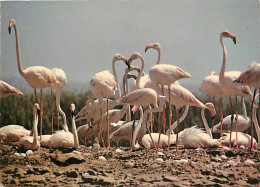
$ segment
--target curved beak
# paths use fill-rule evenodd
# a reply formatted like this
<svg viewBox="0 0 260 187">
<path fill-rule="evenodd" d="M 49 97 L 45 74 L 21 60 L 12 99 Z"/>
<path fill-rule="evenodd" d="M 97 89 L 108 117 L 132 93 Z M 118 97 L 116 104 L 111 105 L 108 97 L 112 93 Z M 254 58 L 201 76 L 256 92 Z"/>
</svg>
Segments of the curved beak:
<svg viewBox="0 0 260 187">
<path fill-rule="evenodd" d="M 153 44 L 148 44 L 145 49 L 145 52 L 149 49 L 153 47 Z"/>
<path fill-rule="evenodd" d="M 236 38 L 235 36 L 233 40 L 234 44 L 236 44 Z"/>
</svg>

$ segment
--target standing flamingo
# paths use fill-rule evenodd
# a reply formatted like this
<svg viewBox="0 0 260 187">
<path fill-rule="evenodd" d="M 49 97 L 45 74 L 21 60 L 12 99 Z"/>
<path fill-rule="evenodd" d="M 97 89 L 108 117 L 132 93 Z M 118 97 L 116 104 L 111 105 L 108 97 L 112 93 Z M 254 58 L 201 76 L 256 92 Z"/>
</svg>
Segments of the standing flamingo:
<svg viewBox="0 0 260 187">
<path fill-rule="evenodd" d="M 260 69 L 260 64 L 255 62 L 256 61 L 252 61 L 249 66 L 247 70 L 239 75 L 239 77 L 233 82 L 235 83 L 244 84 L 242 85 L 247 85 L 254 88 L 254 94 L 252 103 L 253 103 L 255 99 L 256 91 L 260 89 L 260 75 L 259 77 Z M 251 137 L 253 137 L 253 131 L 252 120 L 252 116 L 253 104 L 251 104 L 251 109 L 250 113 L 251 117 Z M 254 151 L 253 146 L 253 139 L 251 139 L 251 150 Z M 260 116 L 260 114 L 258 111 L 258 116 Z"/>
<path fill-rule="evenodd" d="M 94 75 L 90 82 L 90 88 L 97 98 L 99 102 L 99 106 L 101 107 L 101 104 L 103 100 L 103 97 L 107 98 L 107 112 L 108 114 L 108 98 L 112 93 L 114 91 L 119 88 L 118 82 L 116 77 L 113 75 L 107 70 L 105 70 Z M 113 59 L 112 63 L 113 65 L 113 70 L 115 74 L 114 67 L 115 61 L 123 60 L 126 64 L 127 60 L 124 56 L 123 56 L 119 54 L 116 54 Z M 109 117 L 107 114 L 107 129 L 108 129 L 107 134 L 108 132 L 107 138 L 109 138 Z M 99 128 L 98 145 L 99 143 L 101 130 L 101 126 L 99 124 Z M 110 148 L 110 143 L 108 139 L 108 148 Z M 102 111 L 101 110 L 100 117 L 101 119 L 102 115 Z M 101 120 L 100 118 L 100 122 L 102 121 L 102 118 Z"/>
<path fill-rule="evenodd" d="M 213 103 L 215 107 L 215 98 L 218 97 L 219 97 L 219 101 L 220 115 L 220 135 L 222 138 L 222 132 L 223 116 L 222 101 L 222 97 L 226 95 L 225 94 L 222 89 L 219 82 L 219 77 L 213 70 L 211 74 L 207 76 L 203 79 L 199 89 L 200 92 L 204 92 L 208 94 L 208 95 L 212 97 Z"/>
<path fill-rule="evenodd" d="M 33 136 L 25 136 L 21 138 L 18 142 L 18 146 L 19 148 L 23 148 L 27 150 L 30 149 L 39 149 L 40 147 L 40 142 L 38 138 L 37 125 L 38 127 L 38 119 L 37 110 L 39 110 L 40 109 L 38 104 L 36 102 L 33 107 Z"/>
<path fill-rule="evenodd" d="M 10 95 L 24 95 L 21 91 L 5 82 L 0 80 L 0 98 L 2 98 L 6 97 Z"/>
<path fill-rule="evenodd" d="M 180 79 L 185 78 L 191 78 L 191 75 L 180 68 L 169 64 L 157 64 L 152 67 L 149 72 L 149 76 L 152 83 L 156 92 L 160 94 L 160 95 L 164 95 L 163 91 L 164 85 L 167 85 L 168 86 L 169 96 L 169 128 L 171 125 L 171 120 L 172 116 L 171 107 L 170 86 L 171 84 Z M 160 63 L 159 56 L 160 58 L 160 54 L 159 52 L 158 62 Z M 169 153 L 169 144 L 168 146 L 168 155 Z M 177 153 L 177 145 L 176 147 L 176 155 Z M 170 133 L 169 135 L 169 142 L 170 140 Z M 176 139 L 178 136 L 178 131 L 177 134 Z M 160 88 L 159 84 L 160 86 L 161 84 L 161 90 Z"/>
<path fill-rule="evenodd" d="M 68 131 L 67 132 L 63 130 L 58 131 L 52 135 L 50 139 L 46 142 L 46 146 L 50 148 L 68 148 L 72 147 L 77 149 L 79 146 L 78 136 L 75 121 L 75 115 L 74 117 L 75 105 L 73 104 L 71 104 L 70 108 L 71 112 L 72 124 L 72 133 Z"/>
<path fill-rule="evenodd" d="M 226 62 L 226 58 L 227 54 L 225 46 L 223 40 L 223 38 L 231 38 L 233 41 L 235 45 L 236 43 L 236 39 L 235 35 L 234 35 L 228 31 L 223 31 L 220 35 L 220 42 L 222 46 L 223 50 L 223 60 L 222 65 L 219 76 L 219 82 L 221 87 L 225 94 L 229 96 L 230 107 L 231 111 L 231 127 L 232 129 L 233 118 L 233 110 L 231 97 L 233 96 L 235 97 L 235 101 L 236 121 L 236 133 L 237 131 L 237 120 L 238 116 L 237 109 L 237 96 L 250 97 L 252 97 L 252 93 L 249 88 L 250 87 L 244 86 L 239 86 L 232 84 L 235 80 L 239 77 L 240 73 L 239 71 L 233 71 L 225 72 Z M 231 141 L 232 133 L 231 135 L 232 130 L 231 128 L 230 131 L 230 141 Z M 236 142 L 237 147 L 236 147 L 238 150 L 238 145 Z M 231 142 L 230 143 L 230 148 L 231 146 Z M 236 138 L 237 140 L 237 135 Z"/>
<path fill-rule="evenodd" d="M 59 113 L 63 116 L 64 124 L 63 129 L 66 131 L 68 131 L 68 128 L 66 119 L 66 115 L 62 109 L 61 110 L 60 103 L 60 97 L 61 91 L 67 83 L 66 79 L 66 75 L 64 71 L 63 70 L 58 68 L 51 69 L 54 74 L 56 78 L 60 83 L 61 84 L 54 84 L 51 88 L 51 104 L 52 104 L 52 90 L 53 88 L 56 89 L 56 102 L 57 112 L 57 124 L 58 128 L 57 128 L 59 131 L 59 118 L 58 120 Z M 53 114 L 52 105 L 51 105 L 52 117 L 52 134 L 53 132 Z"/>
<path fill-rule="evenodd" d="M 16 40 L 16 45 L 17 63 L 19 72 L 21 75 L 28 83 L 34 90 L 35 98 L 35 99 L 37 103 L 36 93 L 36 89 L 40 89 L 41 91 L 40 108 L 41 106 L 40 119 L 40 138 L 42 135 L 42 122 L 43 110 L 42 93 L 42 89 L 47 87 L 51 87 L 54 84 L 59 84 L 59 82 L 51 70 L 45 67 L 41 66 L 33 66 L 28 68 L 24 70 L 22 67 L 21 62 L 20 50 L 19 43 L 19 38 L 15 20 L 11 18 L 8 29 L 10 35 L 11 32 L 11 28 L 14 27 Z"/>
</svg>

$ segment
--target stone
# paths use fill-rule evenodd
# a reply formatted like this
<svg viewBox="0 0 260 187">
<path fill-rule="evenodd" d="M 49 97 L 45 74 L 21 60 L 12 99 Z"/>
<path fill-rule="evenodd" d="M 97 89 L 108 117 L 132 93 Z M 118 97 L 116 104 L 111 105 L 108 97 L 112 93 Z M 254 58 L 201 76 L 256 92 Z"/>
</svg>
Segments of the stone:
<svg viewBox="0 0 260 187">
<path fill-rule="evenodd" d="M 158 158 L 154 161 L 159 164 L 165 163 L 164 162 L 164 160 L 162 158 Z"/>
<path fill-rule="evenodd" d="M 14 156 L 18 156 L 19 158 L 20 154 L 16 152 L 15 154 L 14 152 Z"/>
<path fill-rule="evenodd" d="M 122 153 L 122 150 L 117 148 L 115 151 L 115 153 Z"/>
<path fill-rule="evenodd" d="M 27 157 L 28 155 L 32 155 L 33 153 L 33 151 L 32 150 L 28 150 L 26 153 Z"/>
<path fill-rule="evenodd" d="M 106 158 L 103 156 L 99 156 L 98 160 L 102 161 L 106 161 Z"/>
<path fill-rule="evenodd" d="M 20 153 L 20 156 L 25 157 L 26 157 L 26 154 L 24 153 Z"/>
<path fill-rule="evenodd" d="M 226 160 L 228 158 L 224 155 L 222 155 L 219 157 L 223 160 Z"/>
<path fill-rule="evenodd" d="M 254 165 L 255 164 L 251 159 L 250 161 L 249 159 L 244 162 L 246 165 Z"/>
<path fill-rule="evenodd" d="M 126 164 L 125 162 L 125 167 L 128 168 L 133 168 L 134 164 L 133 162 L 127 162 Z"/>
</svg>

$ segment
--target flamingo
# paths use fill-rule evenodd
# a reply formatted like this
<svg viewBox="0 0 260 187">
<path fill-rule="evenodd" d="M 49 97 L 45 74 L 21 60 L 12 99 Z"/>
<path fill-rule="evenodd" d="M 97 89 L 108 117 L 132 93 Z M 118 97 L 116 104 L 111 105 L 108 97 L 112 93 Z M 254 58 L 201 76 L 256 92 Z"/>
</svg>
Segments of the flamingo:
<svg viewBox="0 0 260 187">
<path fill-rule="evenodd" d="M 16 22 L 13 18 L 12 20 L 11 18 L 8 29 L 10 35 L 11 31 L 11 28 L 14 27 L 15 32 L 16 44 L 17 64 L 19 72 L 21 75 L 28 83 L 34 90 L 35 97 L 35 101 L 37 102 L 36 93 L 36 89 L 40 89 L 41 91 L 40 105 L 41 109 L 40 116 L 40 140 L 42 136 L 42 122 L 43 110 L 42 93 L 42 89 L 47 87 L 51 87 L 54 84 L 60 84 L 51 70 L 45 67 L 41 66 L 32 66 L 24 70 L 22 67 L 21 62 L 20 50 L 19 43 L 19 38 L 17 29 Z"/>
<path fill-rule="evenodd" d="M 237 111 L 237 96 L 249 97 L 252 98 L 252 93 L 249 88 L 250 87 L 244 86 L 239 86 L 232 84 L 235 80 L 239 77 L 240 73 L 239 71 L 233 71 L 225 72 L 226 62 L 226 58 L 227 54 L 225 46 L 223 40 L 223 38 L 231 38 L 233 41 L 235 45 L 236 43 L 236 39 L 235 35 L 234 35 L 228 31 L 224 30 L 226 31 L 221 32 L 220 37 L 220 42 L 222 46 L 223 50 L 223 60 L 222 65 L 219 76 L 219 82 L 221 87 L 225 94 L 229 96 L 229 98 L 231 113 L 232 118 L 231 119 L 231 127 L 232 129 L 233 117 L 233 110 L 231 97 L 233 96 L 235 97 L 235 101 L 236 121 L 236 133 L 237 131 L 237 120 L 238 116 Z M 231 128 L 230 131 L 230 148 L 231 146 L 232 130 Z M 238 150 L 238 145 L 236 142 L 237 147 L 236 147 Z M 237 135 L 236 138 L 237 140 Z"/>
<path fill-rule="evenodd" d="M 79 144 L 77 132 L 75 121 L 74 110 L 75 112 L 75 104 L 71 104 L 70 108 L 71 112 L 72 124 L 72 133 L 68 131 L 62 130 L 58 131 L 52 135 L 50 139 L 46 142 L 46 146 L 50 148 L 68 148 L 72 147 L 76 149 L 79 147 Z"/>
<path fill-rule="evenodd" d="M 6 97 L 10 95 L 24 95 L 21 91 L 5 82 L 0 80 L 0 98 L 2 98 Z"/>
<path fill-rule="evenodd" d="M 250 125 L 250 119 L 247 115 L 247 113 L 245 105 L 244 99 L 242 96 L 242 101 L 243 115 L 238 115 L 237 122 L 237 128 L 238 132 L 242 132 L 246 130 Z M 223 131 L 221 130 L 228 131 L 232 128 L 232 131 L 235 131 L 235 127 L 234 126 L 231 128 L 231 115 L 228 115 L 219 123 L 214 126 L 212 132 L 215 133 Z M 233 118 L 233 122 L 232 124 L 234 124 L 234 120 Z"/>
<path fill-rule="evenodd" d="M 83 138 L 84 140 L 84 145 L 86 145 L 86 138 L 90 129 L 93 129 L 93 126 L 90 124 L 86 124 L 84 125 L 83 125 L 77 128 L 77 132 L 79 140 L 80 142 Z"/>
<path fill-rule="evenodd" d="M 68 131 L 68 128 L 66 120 L 66 115 L 62 109 L 61 110 L 60 103 L 60 97 L 61 91 L 65 86 L 67 83 L 66 79 L 66 75 L 64 71 L 63 70 L 58 68 L 55 68 L 51 70 L 54 74 L 56 78 L 60 83 L 60 84 L 53 85 L 51 88 L 51 111 L 53 111 L 52 109 L 52 90 L 53 88 L 56 89 L 56 100 L 57 114 L 57 124 L 58 128 L 57 128 L 59 131 L 59 118 L 58 120 L 59 113 L 63 116 L 64 124 L 63 129 L 66 131 Z M 53 112 L 52 113 L 52 135 L 53 133 Z"/>
<path fill-rule="evenodd" d="M 104 97 L 107 98 L 107 114 L 108 112 L 108 98 L 112 93 L 113 91 L 118 90 L 119 94 L 119 98 L 120 96 L 120 91 L 118 81 L 116 76 L 115 67 L 114 69 L 115 63 L 116 61 L 123 60 L 126 64 L 127 60 L 124 56 L 123 56 L 119 54 L 116 54 L 113 58 L 112 64 L 114 75 L 113 75 L 107 70 L 100 72 L 94 75 L 90 82 L 90 88 L 97 98 L 99 102 L 99 106 L 101 107 L 101 104 L 103 100 L 102 98 Z M 109 118 L 107 118 L 107 130 L 108 128 L 107 135 L 107 139 L 109 136 Z M 101 129 L 99 129 L 98 144 L 99 144 Z M 108 139 L 108 148 L 110 148 L 110 143 Z M 102 116 L 102 111 L 100 114 L 100 119 Z"/>
<path fill-rule="evenodd" d="M 20 139 L 25 136 L 29 136 L 31 131 L 28 130 L 23 127 L 24 126 L 18 125 L 9 125 L 5 126 L 1 128 L 0 129 L 0 141 L 14 141 L 14 142 L 19 140 Z"/>
<path fill-rule="evenodd" d="M 208 95 L 212 97 L 213 103 L 215 107 L 215 98 L 218 97 L 219 97 L 219 103 L 220 113 L 220 117 L 221 123 L 220 121 L 221 126 L 220 131 L 220 135 L 222 138 L 222 132 L 223 116 L 222 101 L 222 97 L 226 95 L 225 94 L 222 89 L 219 82 L 219 77 L 220 76 L 216 75 L 215 71 L 212 71 L 210 75 L 207 76 L 203 79 L 199 89 L 200 92 L 204 92 L 208 94 Z"/>
<path fill-rule="evenodd" d="M 257 88 L 259 91 L 260 87 L 260 78 L 259 74 L 260 70 L 260 64 L 255 62 L 256 61 L 252 61 L 249 66 L 247 70 L 239 75 L 239 76 L 234 82 L 234 83 L 238 83 L 243 85 L 247 85 L 254 88 L 254 94 L 252 103 L 254 102 Z M 252 116 L 253 104 L 251 106 L 251 112 L 250 110 L 251 116 L 251 137 L 253 137 L 253 131 L 252 120 Z M 251 150 L 254 151 L 253 146 L 253 139 L 251 139 Z M 258 115 L 260 116 L 259 112 Z"/>
<path fill-rule="evenodd" d="M 19 148 L 23 148 L 27 150 L 30 149 L 39 149 L 40 147 L 40 142 L 38 138 L 37 125 L 38 127 L 38 119 L 37 110 L 40 110 L 40 108 L 38 104 L 36 102 L 33 107 L 33 136 L 25 136 L 21 138 L 18 142 L 18 146 Z"/>
<path fill-rule="evenodd" d="M 180 79 L 187 78 L 191 78 L 191 75 L 180 68 L 173 65 L 167 64 L 157 64 L 152 67 L 149 72 L 149 76 L 154 88 L 158 94 L 159 93 L 160 95 L 164 95 L 163 90 L 164 85 L 166 85 L 168 86 L 169 96 L 169 110 L 170 108 L 169 115 L 169 128 L 171 125 L 171 120 L 172 116 L 171 107 L 170 86 L 171 84 Z M 160 54 L 159 52 L 158 62 L 160 63 Z M 169 153 L 169 146 L 171 145 L 168 145 L 168 155 Z M 162 90 L 160 90 L 160 86 L 158 85 L 161 85 Z M 177 153 L 177 145 L 176 147 L 176 155 Z M 169 142 L 170 140 L 170 133 L 169 135 Z M 177 132 L 177 136 L 178 138 L 178 134 Z"/>
<path fill-rule="evenodd" d="M 151 133 L 152 138 L 151 140 L 151 138 L 150 138 L 149 134 L 145 134 L 142 138 L 139 139 L 138 143 L 148 149 L 154 148 L 152 142 L 153 139 L 155 143 L 156 149 L 157 147 L 164 148 L 168 146 L 168 136 L 165 134 L 158 135 L 160 134 L 158 133 Z M 176 140 L 176 136 L 175 134 L 171 134 L 170 141 L 170 145 L 173 144 L 175 144 Z M 160 135 L 160 139 L 159 141 L 159 137 Z"/>
</svg>

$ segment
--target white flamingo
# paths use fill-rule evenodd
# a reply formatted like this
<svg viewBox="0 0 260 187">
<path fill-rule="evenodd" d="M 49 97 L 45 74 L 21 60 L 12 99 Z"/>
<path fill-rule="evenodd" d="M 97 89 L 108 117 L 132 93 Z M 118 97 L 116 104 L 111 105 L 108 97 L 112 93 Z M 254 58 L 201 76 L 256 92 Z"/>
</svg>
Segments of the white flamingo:
<svg viewBox="0 0 260 187">
<path fill-rule="evenodd" d="M 158 94 L 159 93 L 160 95 L 164 95 L 163 90 L 165 84 L 166 86 L 167 84 L 169 93 L 168 92 L 169 98 L 169 126 L 170 128 L 172 115 L 171 106 L 170 87 L 174 82 L 180 79 L 187 78 L 191 78 L 191 75 L 180 68 L 169 64 L 157 64 L 152 67 L 149 72 L 149 76 L 154 88 Z M 169 153 L 169 145 L 168 147 L 168 155 Z M 177 153 L 177 145 L 176 147 L 176 155 Z M 169 135 L 169 142 L 170 140 L 170 133 Z M 160 84 L 162 89 L 161 91 L 160 86 Z M 178 136 L 178 131 L 177 133 L 177 138 Z M 161 62 L 158 59 L 159 63 Z"/>
<path fill-rule="evenodd" d="M 90 88 L 97 98 L 99 102 L 99 106 L 101 107 L 101 104 L 103 100 L 103 97 L 107 98 L 107 113 L 108 111 L 108 98 L 112 93 L 113 91 L 118 90 L 120 94 L 118 82 L 116 77 L 116 74 L 112 75 L 108 70 L 105 70 L 94 75 L 90 82 Z M 113 59 L 112 63 L 113 65 L 113 70 L 115 74 L 114 67 L 115 61 L 123 60 L 126 64 L 127 60 L 124 56 L 123 56 L 119 54 L 116 54 Z M 99 144 L 101 129 L 99 129 L 98 144 Z M 109 129 L 109 123 L 109 118 L 107 118 L 107 129 Z M 108 140 L 108 148 L 110 148 L 110 143 Z M 100 119 L 102 116 L 102 112 L 100 115 Z M 109 130 L 108 131 L 107 130 L 108 134 L 107 138 L 109 135 Z M 100 121 L 102 120 L 101 118 Z"/>
<path fill-rule="evenodd" d="M 0 80 L 0 98 L 2 98 L 6 97 L 10 95 L 24 95 L 21 91 L 5 82 Z"/>
<path fill-rule="evenodd" d="M 61 91 L 65 86 L 67 83 L 66 79 L 66 75 L 64 71 L 63 70 L 58 68 L 55 68 L 51 70 L 54 74 L 56 78 L 60 83 L 60 84 L 53 85 L 51 88 L 51 102 L 52 120 L 52 134 L 53 132 L 53 118 L 52 101 L 52 90 L 53 88 L 56 89 L 56 100 L 57 114 L 57 128 L 59 131 L 59 118 L 58 120 L 59 112 L 63 117 L 64 122 L 63 129 L 67 131 L 68 131 L 68 128 L 66 119 L 66 115 L 62 109 L 61 110 L 60 103 L 60 99 Z"/>
<path fill-rule="evenodd" d="M 74 110 L 75 112 L 75 105 L 73 104 L 72 103 L 70 107 L 72 119 L 72 133 L 68 131 L 67 132 L 63 130 L 58 131 L 53 134 L 50 139 L 46 142 L 46 146 L 50 148 L 68 148 L 72 147 L 77 149 L 79 146 L 79 144 L 77 132 L 75 121 Z"/>
<path fill-rule="evenodd" d="M 41 66 L 33 66 L 28 68 L 24 70 L 22 67 L 21 62 L 20 50 L 19 43 L 19 38 L 15 20 L 11 18 L 8 29 L 9 30 L 9 34 L 11 33 L 11 29 L 13 26 L 15 31 L 16 45 L 17 63 L 19 72 L 21 75 L 28 83 L 34 90 L 35 97 L 35 101 L 37 102 L 36 93 L 36 89 L 40 89 L 41 91 L 40 108 L 41 106 L 40 121 L 40 138 L 42 135 L 42 122 L 43 110 L 42 93 L 42 89 L 47 87 L 51 87 L 54 84 L 59 84 L 59 82 L 51 70 L 45 67 Z"/>
<path fill-rule="evenodd" d="M 223 40 L 223 38 L 231 38 L 233 41 L 235 45 L 236 43 L 236 39 L 235 35 L 234 35 L 228 31 L 223 31 L 220 35 L 220 42 L 222 46 L 223 50 L 223 60 L 221 69 L 219 75 L 219 82 L 221 87 L 225 94 L 229 96 L 230 107 L 231 111 L 231 115 L 232 117 L 233 118 L 233 110 L 231 97 L 234 96 L 235 98 L 235 102 L 236 120 L 238 115 L 237 112 L 237 96 L 250 97 L 252 98 L 252 94 L 248 86 L 238 86 L 233 84 L 234 81 L 239 77 L 240 73 L 239 71 L 233 71 L 225 72 L 226 62 L 226 58 L 227 54 L 225 46 Z M 230 148 L 231 146 L 232 131 L 230 128 Z M 237 128 L 237 119 L 236 121 L 236 130 Z M 233 119 L 232 120 L 231 118 L 231 124 L 233 123 Z M 238 144 L 236 144 L 237 146 L 236 148 L 238 149 Z M 231 127 L 233 126 L 232 124 Z"/>
<path fill-rule="evenodd" d="M 36 102 L 33 107 L 33 136 L 25 136 L 21 138 L 18 142 L 18 147 L 21 148 L 28 150 L 29 149 L 39 149 L 40 147 L 40 142 L 38 138 L 37 125 L 38 127 L 38 119 L 37 110 L 40 110 L 39 106 Z"/>
</svg>

